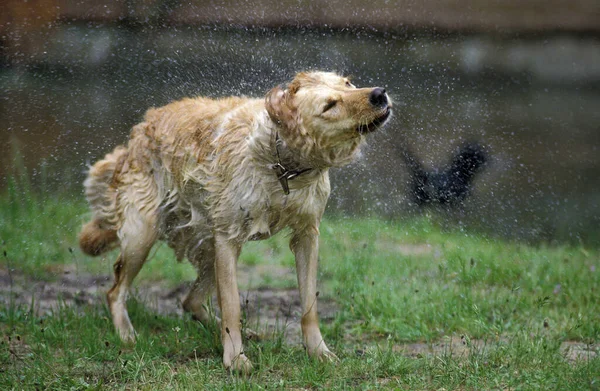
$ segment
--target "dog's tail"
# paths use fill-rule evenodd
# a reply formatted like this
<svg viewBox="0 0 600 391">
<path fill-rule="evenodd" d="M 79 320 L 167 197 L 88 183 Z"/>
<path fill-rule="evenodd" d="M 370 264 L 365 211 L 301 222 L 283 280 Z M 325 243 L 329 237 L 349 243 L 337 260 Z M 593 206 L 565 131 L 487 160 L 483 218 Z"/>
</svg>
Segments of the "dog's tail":
<svg viewBox="0 0 600 391">
<path fill-rule="evenodd" d="M 103 228 L 101 220 L 94 219 L 86 224 L 85 223 L 79 235 L 79 244 L 83 252 L 91 256 L 97 256 L 113 248 L 113 244 L 118 240 L 116 230 Z"/>
<path fill-rule="evenodd" d="M 118 240 L 117 231 L 119 227 L 119 221 L 117 213 L 117 191 L 121 172 L 126 170 L 127 150 L 124 146 L 119 146 L 113 152 L 106 155 L 104 159 L 99 161 L 91 167 L 87 178 L 84 183 L 86 197 L 92 211 L 93 216 L 91 221 L 83 225 L 79 238 L 80 247 L 84 253 L 93 256 L 97 256 L 113 248 Z"/>
</svg>

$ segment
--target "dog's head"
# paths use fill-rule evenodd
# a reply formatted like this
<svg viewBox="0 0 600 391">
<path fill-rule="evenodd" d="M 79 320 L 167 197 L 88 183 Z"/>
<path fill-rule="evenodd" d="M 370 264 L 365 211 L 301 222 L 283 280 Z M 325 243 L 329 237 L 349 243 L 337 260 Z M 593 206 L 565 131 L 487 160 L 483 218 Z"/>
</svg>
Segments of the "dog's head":
<svg viewBox="0 0 600 391">
<path fill-rule="evenodd" d="M 300 143 L 307 148 L 306 143 L 323 152 L 331 154 L 332 165 L 345 164 L 350 157 L 341 155 L 354 155 L 365 134 L 372 132 L 385 124 L 391 114 L 392 104 L 384 88 L 357 88 L 346 78 L 330 72 L 311 72 L 298 74 L 285 90 L 278 86 L 269 92 L 266 99 L 266 108 L 272 120 L 279 125 L 288 143 Z"/>
</svg>

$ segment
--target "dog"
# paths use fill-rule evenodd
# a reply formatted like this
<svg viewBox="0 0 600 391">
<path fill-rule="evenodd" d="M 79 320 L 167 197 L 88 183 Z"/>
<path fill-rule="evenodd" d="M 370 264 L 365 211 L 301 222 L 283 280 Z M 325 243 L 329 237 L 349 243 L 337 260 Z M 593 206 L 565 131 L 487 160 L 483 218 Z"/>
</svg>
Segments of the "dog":
<svg viewBox="0 0 600 391">
<path fill-rule="evenodd" d="M 450 209 L 461 205 L 470 193 L 475 176 L 482 170 L 488 160 L 488 156 L 484 147 L 477 143 L 471 142 L 465 144 L 456 152 L 449 165 L 443 168 L 427 170 L 409 149 L 405 146 L 402 151 L 402 156 L 410 172 L 410 180 L 409 195 L 411 199 L 417 206 L 422 207 L 433 204 L 438 204 Z"/>
<path fill-rule="evenodd" d="M 127 146 L 119 146 L 91 167 L 84 183 L 85 193 L 93 214 L 91 221 L 84 225 L 79 236 L 81 250 L 94 257 L 117 246 L 121 249 L 114 266 L 115 283 L 106 295 L 115 328 L 123 341 L 135 341 L 135 332 L 125 307 L 128 289 L 144 263 L 153 244 L 162 239 L 173 249 L 178 260 L 186 258 L 197 268 L 198 276 L 182 307 L 200 322 L 212 321 L 205 305 L 216 287 L 221 316 L 219 320 L 225 368 L 248 373 L 253 366 L 244 353 L 240 323 L 240 300 L 236 278 L 236 264 L 243 245 L 247 241 L 265 239 L 285 229 L 291 230 L 290 247 L 294 254 L 302 309 L 301 326 L 305 348 L 310 356 L 323 359 L 337 360 L 324 342 L 319 328 L 317 312 L 317 273 L 319 225 L 330 193 L 329 168 L 344 166 L 356 157 L 368 134 L 383 126 L 391 116 L 392 103 L 384 88 L 357 88 L 346 78 L 334 73 L 313 71 L 300 73 L 284 88 L 280 86 L 269 91 L 264 99 L 229 97 L 215 100 L 201 97 L 184 99 L 147 112 L 143 122 L 133 127 Z"/>
</svg>

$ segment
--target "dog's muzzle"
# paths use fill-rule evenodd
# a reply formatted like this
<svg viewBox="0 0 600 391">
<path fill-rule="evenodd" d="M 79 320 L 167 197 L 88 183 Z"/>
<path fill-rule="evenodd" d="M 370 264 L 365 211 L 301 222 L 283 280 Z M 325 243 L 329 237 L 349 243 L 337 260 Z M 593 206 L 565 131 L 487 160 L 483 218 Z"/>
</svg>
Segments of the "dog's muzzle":
<svg viewBox="0 0 600 391">
<path fill-rule="evenodd" d="M 390 117 L 392 113 L 391 109 L 392 105 L 388 97 L 384 88 L 377 87 L 373 89 L 369 95 L 369 101 L 371 105 L 379 109 L 380 109 L 379 115 L 373 120 L 369 123 L 360 125 L 357 131 L 362 134 L 370 133 L 376 130 L 385 124 L 385 123 Z"/>
<path fill-rule="evenodd" d="M 389 100 L 387 96 L 386 91 L 384 88 L 376 87 L 378 88 L 373 89 L 369 96 L 369 101 L 372 105 L 376 107 L 381 108 L 388 106 Z"/>
</svg>

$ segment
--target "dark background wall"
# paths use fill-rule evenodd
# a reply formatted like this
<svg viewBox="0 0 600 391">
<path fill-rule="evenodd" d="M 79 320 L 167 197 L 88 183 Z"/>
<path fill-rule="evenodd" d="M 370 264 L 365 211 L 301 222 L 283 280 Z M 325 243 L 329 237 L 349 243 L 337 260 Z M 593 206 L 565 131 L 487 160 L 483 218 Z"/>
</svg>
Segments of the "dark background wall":
<svg viewBox="0 0 600 391">
<path fill-rule="evenodd" d="M 518 34 L 548 32 L 567 32 L 593 34 L 600 32 L 600 2 L 592 0 L 563 1 L 559 0 L 497 1 L 471 0 L 406 0 L 392 1 L 336 0 L 294 1 L 290 0 L 274 1 L 270 0 L 244 1 L 226 0 L 222 1 L 134 0 L 4 0 L 0 6 L 0 33 L 5 61 L 12 62 L 26 61 L 44 50 L 44 42 L 57 26 L 75 21 L 113 23 L 136 25 L 152 25 L 162 27 L 169 25 L 226 25 L 275 27 L 288 26 L 296 27 L 303 26 L 342 28 L 363 28 L 381 31 L 431 30 L 440 32 L 486 32 Z"/>
<path fill-rule="evenodd" d="M 309 68 L 329 69 L 352 75 L 357 85 L 379 85 L 387 87 L 396 105 L 394 120 L 384 131 L 374 135 L 360 160 L 349 167 L 332 172 L 334 190 L 328 213 L 385 216 L 399 219 L 415 213 L 434 213 L 445 224 L 458 224 L 517 239 L 595 241 L 600 235 L 600 3 L 596 1 L 286 1 L 222 2 L 184 1 L 128 1 L 6 0 L 0 4 L 0 189 L 15 172 L 25 169 L 35 185 L 46 191 L 68 190 L 73 198 L 82 199 L 81 183 L 87 165 L 127 139 L 130 127 L 141 119 L 145 110 L 185 96 L 242 94 L 260 96 L 273 86 L 286 81 L 297 71 Z M 408 145 L 429 169 L 442 168 L 460 145 L 473 139 L 487 147 L 492 160 L 475 182 L 472 195 L 461 208 L 446 210 L 416 208 L 407 195 L 410 178 L 400 151 Z"/>
</svg>

